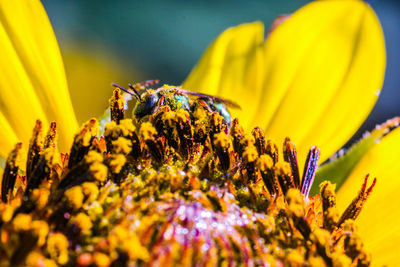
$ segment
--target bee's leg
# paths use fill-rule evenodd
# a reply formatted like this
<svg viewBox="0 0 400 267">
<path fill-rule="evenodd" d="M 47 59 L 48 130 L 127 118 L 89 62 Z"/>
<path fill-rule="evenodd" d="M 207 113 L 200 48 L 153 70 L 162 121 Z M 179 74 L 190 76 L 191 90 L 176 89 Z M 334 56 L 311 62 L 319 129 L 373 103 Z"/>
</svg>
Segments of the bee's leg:
<svg viewBox="0 0 400 267">
<path fill-rule="evenodd" d="M 200 105 L 204 107 L 206 109 L 211 113 L 213 112 L 213 111 L 209 105 L 203 100 L 200 99 L 199 101 Z"/>
<path fill-rule="evenodd" d="M 165 105 L 166 104 L 165 101 L 165 97 L 163 96 L 161 96 L 158 101 L 153 113 L 157 112 L 160 108 L 161 107 Z"/>
</svg>

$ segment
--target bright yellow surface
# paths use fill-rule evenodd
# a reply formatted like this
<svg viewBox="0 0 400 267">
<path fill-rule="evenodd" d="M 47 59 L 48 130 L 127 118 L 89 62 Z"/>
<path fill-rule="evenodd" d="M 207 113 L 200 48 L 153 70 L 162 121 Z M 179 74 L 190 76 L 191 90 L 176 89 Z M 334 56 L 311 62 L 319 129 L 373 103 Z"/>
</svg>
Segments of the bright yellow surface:
<svg viewBox="0 0 400 267">
<path fill-rule="evenodd" d="M 368 115 L 376 101 L 383 82 L 385 63 L 385 51 L 383 35 L 379 22 L 373 11 L 364 1 L 353 1 L 315 1 L 301 8 L 274 30 L 263 44 L 263 26 L 258 22 L 231 28 L 221 34 L 207 50 L 198 64 L 183 84 L 184 88 L 205 93 L 218 95 L 235 101 L 242 106 L 242 111 L 232 110 L 233 115 L 249 130 L 256 125 L 263 126 L 267 136 L 274 139 L 281 144 L 287 135 L 297 144 L 301 167 L 308 150 L 313 144 L 321 147 L 322 155 L 321 162 L 338 150 L 355 132 Z"/>
<path fill-rule="evenodd" d="M 369 185 L 376 176 L 377 182 L 370 196 L 362 210 L 357 220 L 360 233 L 365 241 L 365 244 L 368 251 L 372 252 L 374 266 L 381 266 L 386 263 L 390 266 L 400 266 L 400 212 L 398 207 L 400 202 L 399 198 L 400 186 L 400 128 L 398 128 L 386 136 L 369 151 L 360 161 L 356 166 L 349 177 L 339 191 L 337 198 L 337 203 L 340 211 L 344 211 L 359 191 L 364 178 L 367 173 L 370 173 Z"/>
<path fill-rule="evenodd" d="M 16 139 L 24 142 L 26 148 L 36 119 L 41 119 L 46 131 L 50 121 L 56 121 L 59 135 L 60 151 L 65 151 L 70 145 L 77 128 L 77 124 L 70 100 L 62 61 L 56 39 L 44 9 L 39 0 L 20 0 L 18 1 L 0 1 L 0 49 L 2 57 L 0 64 L 0 109 L 2 116 L 0 116 L 0 125 L 8 125 L 7 131 L 1 131 L 1 142 L 0 156 L 5 157 L 12 148 Z"/>
<path fill-rule="evenodd" d="M 124 86 L 130 82 L 141 81 L 140 77 L 145 76 L 139 74 L 138 68 L 134 68 L 129 64 L 130 68 L 125 65 L 125 62 L 118 62 L 112 57 L 107 49 L 99 45 L 91 44 L 85 44 L 90 48 L 86 50 L 79 49 L 70 44 L 62 43 L 61 48 L 65 69 L 68 82 L 71 99 L 76 115 L 79 124 L 86 122 L 88 118 L 100 118 L 108 107 L 108 101 L 114 88 L 110 83 L 114 82 Z M 126 111 L 126 116 L 129 117 L 130 113 Z"/>
</svg>

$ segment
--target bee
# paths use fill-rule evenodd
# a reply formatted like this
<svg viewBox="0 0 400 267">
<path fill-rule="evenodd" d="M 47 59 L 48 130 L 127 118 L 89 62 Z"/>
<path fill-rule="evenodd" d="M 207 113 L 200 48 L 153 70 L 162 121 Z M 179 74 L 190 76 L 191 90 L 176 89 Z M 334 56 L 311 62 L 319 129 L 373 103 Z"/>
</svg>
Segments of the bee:
<svg viewBox="0 0 400 267">
<path fill-rule="evenodd" d="M 232 118 L 227 108 L 228 107 L 240 109 L 240 106 L 234 102 L 223 98 L 186 90 L 179 87 L 161 87 L 155 90 L 146 88 L 148 86 L 158 83 L 158 80 L 151 80 L 143 83 L 135 84 L 136 85 L 129 84 L 129 90 L 115 83 L 112 84 L 112 85 L 133 96 L 138 100 L 133 111 L 134 116 L 139 120 L 144 117 L 153 114 L 158 111 L 160 107 L 167 105 L 173 110 L 180 108 L 190 111 L 193 110 L 193 97 L 201 105 L 210 112 L 218 112 L 225 120 L 229 125 L 232 120 Z M 138 91 L 143 89 L 145 90 L 142 94 Z"/>
</svg>

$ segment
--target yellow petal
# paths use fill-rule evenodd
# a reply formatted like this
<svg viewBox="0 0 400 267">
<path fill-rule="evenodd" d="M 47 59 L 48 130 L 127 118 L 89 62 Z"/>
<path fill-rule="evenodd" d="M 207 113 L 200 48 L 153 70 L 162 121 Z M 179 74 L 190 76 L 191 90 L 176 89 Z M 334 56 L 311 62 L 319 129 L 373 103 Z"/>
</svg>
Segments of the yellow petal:
<svg viewBox="0 0 400 267">
<path fill-rule="evenodd" d="M 106 49 L 94 44 L 86 44 L 90 48 L 86 50 L 79 49 L 70 43 L 63 43 L 63 47 L 62 51 L 64 64 L 69 87 L 70 96 L 75 108 L 77 118 L 79 123 L 85 123 L 89 117 L 100 117 L 108 107 L 108 101 L 103 101 L 110 98 L 113 88 L 110 82 L 116 82 L 119 84 L 127 84 L 130 82 L 140 80 L 138 77 L 143 77 L 138 71 L 139 68 L 128 68 L 117 63 L 109 53 L 107 53 Z"/>
<path fill-rule="evenodd" d="M 355 167 L 347 180 L 338 192 L 337 201 L 340 211 L 344 211 L 347 206 L 356 195 L 366 174 L 369 173 L 371 178 L 377 177 L 377 182 L 370 196 L 356 221 L 368 251 L 372 252 L 374 265 L 379 266 L 386 264 L 390 266 L 400 266 L 399 252 L 400 236 L 400 213 L 398 207 L 399 203 L 400 181 L 400 128 L 397 128 L 387 135 L 366 154 Z"/>
<path fill-rule="evenodd" d="M 7 159 L 7 154 L 13 149 L 13 145 L 18 142 L 18 140 L 13 130 L 10 125 L 9 125 L 7 120 L 1 112 L 0 113 L 0 130 L 1 128 L 0 135 L 0 147 L 1 147 L 0 151 L 0 155 L 3 159 Z"/>
<path fill-rule="evenodd" d="M 240 123 L 245 126 L 248 126 L 250 120 L 257 111 L 258 106 L 254 102 L 261 97 L 262 89 L 261 85 L 263 79 L 264 71 L 263 63 L 264 61 L 264 27 L 262 23 L 258 22 L 253 23 L 245 24 L 234 27 L 228 29 L 219 36 L 209 47 L 197 65 L 183 84 L 183 88 L 212 95 L 218 95 L 237 102 L 242 107 L 241 110 L 232 110 L 235 117 L 239 118 Z"/>
<path fill-rule="evenodd" d="M 315 1 L 301 8 L 274 30 L 260 49 L 260 33 L 255 30 L 257 24 L 253 24 L 251 29 L 243 29 L 243 25 L 230 29 L 221 35 L 209 48 L 183 85 L 188 89 L 221 96 L 238 102 L 243 108 L 242 112 L 232 111 L 248 129 L 257 125 L 264 127 L 266 135 L 283 143 L 284 137 L 289 136 L 296 143 L 301 163 L 312 144 L 321 147 L 323 161 L 337 150 L 352 136 L 369 113 L 377 99 L 383 80 L 385 65 L 385 52 L 383 34 L 378 20 L 372 9 L 364 1 L 351 0 L 349 1 Z M 263 27 L 257 26 L 258 31 Z M 242 47 L 240 41 L 244 43 Z"/>
<path fill-rule="evenodd" d="M 21 1 L 0 1 L 0 48 L 3 57 L 0 63 L 0 89 L 1 110 L 8 123 L 12 128 L 17 138 L 27 144 L 31 134 L 35 120 L 40 118 L 46 127 L 49 121 L 57 121 L 61 149 L 66 150 L 70 145 L 77 127 L 77 123 L 70 100 L 62 61 L 54 33 L 41 3 L 37 0 L 23 0 Z"/>
</svg>

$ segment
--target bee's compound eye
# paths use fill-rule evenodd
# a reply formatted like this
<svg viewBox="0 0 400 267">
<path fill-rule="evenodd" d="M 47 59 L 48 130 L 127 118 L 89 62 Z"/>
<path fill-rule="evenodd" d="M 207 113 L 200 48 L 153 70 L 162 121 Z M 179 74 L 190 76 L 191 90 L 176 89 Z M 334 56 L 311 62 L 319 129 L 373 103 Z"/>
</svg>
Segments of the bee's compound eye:
<svg viewBox="0 0 400 267">
<path fill-rule="evenodd" d="M 148 109 L 153 109 L 155 106 L 158 100 L 158 96 L 156 94 L 152 94 L 148 96 L 145 101 L 145 108 Z"/>
<path fill-rule="evenodd" d="M 149 94 L 151 95 L 147 95 L 142 101 L 138 103 L 134 110 L 134 115 L 137 117 L 143 117 L 147 115 L 151 115 L 154 111 L 155 108 L 158 100 L 158 96 L 155 94 Z"/>
</svg>

